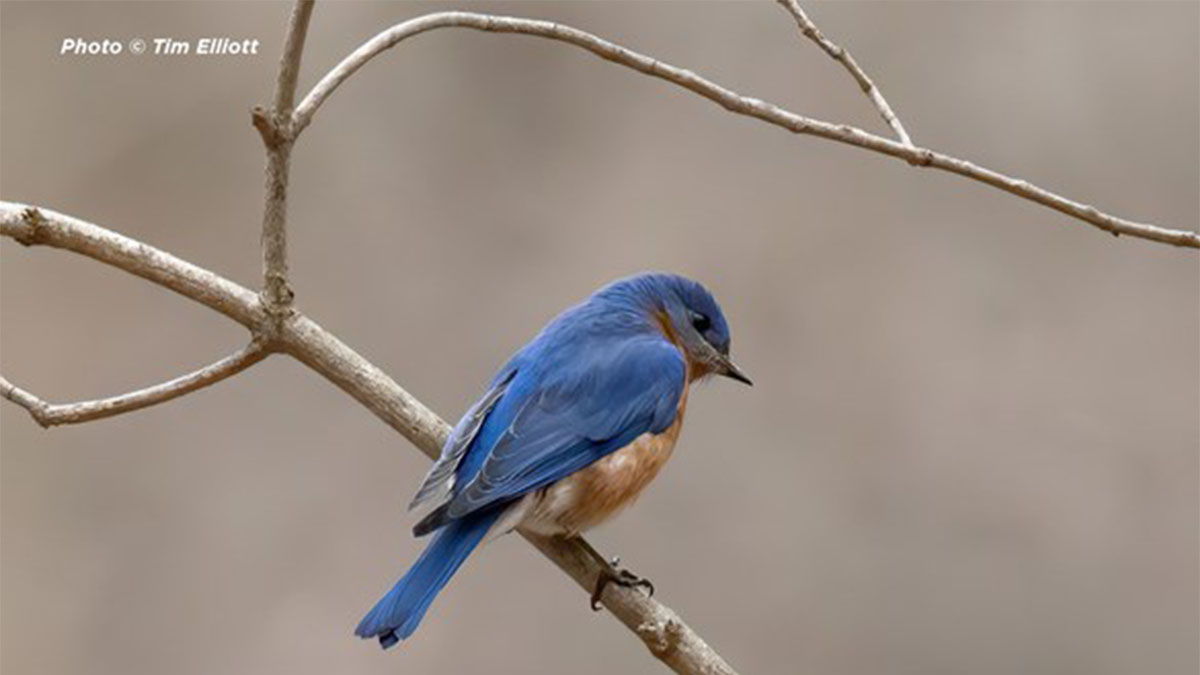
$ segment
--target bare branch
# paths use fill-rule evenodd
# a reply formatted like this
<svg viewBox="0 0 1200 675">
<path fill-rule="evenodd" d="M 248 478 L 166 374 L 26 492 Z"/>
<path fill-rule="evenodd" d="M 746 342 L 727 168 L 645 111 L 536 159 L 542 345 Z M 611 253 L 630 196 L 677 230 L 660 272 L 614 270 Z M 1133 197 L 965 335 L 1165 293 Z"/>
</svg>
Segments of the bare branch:
<svg viewBox="0 0 1200 675">
<path fill-rule="evenodd" d="M 244 370 L 264 359 L 269 353 L 260 340 L 253 340 L 250 344 L 233 354 L 203 368 L 161 384 L 113 397 L 98 400 L 64 404 L 51 404 L 15 386 L 0 375 L 0 395 L 27 409 L 37 423 L 44 427 L 85 422 L 113 416 L 163 403 L 219 382 Z"/>
<path fill-rule="evenodd" d="M 1115 235 L 1122 234 L 1183 247 L 1200 248 L 1200 236 L 1193 232 L 1169 229 L 1119 218 L 1100 211 L 1093 206 L 1073 201 L 1023 180 L 1002 174 L 961 159 L 923 148 L 913 147 L 846 125 L 839 125 L 799 115 L 758 99 L 743 96 L 688 71 L 662 62 L 575 28 L 547 21 L 462 12 L 442 12 L 422 16 L 396 25 L 380 33 L 359 47 L 320 80 L 297 106 L 293 116 L 293 130 L 297 135 L 310 123 L 317 110 L 336 88 L 370 60 L 403 40 L 434 29 L 457 27 L 490 32 L 524 34 L 568 43 L 592 52 L 602 58 L 678 85 L 714 102 L 734 113 L 753 117 L 796 133 L 812 135 L 902 159 L 914 165 L 936 168 L 981 182 L 1064 213 Z"/>
<path fill-rule="evenodd" d="M 272 316 L 287 315 L 295 295 L 288 282 L 286 222 L 286 198 L 288 183 L 291 146 L 291 141 L 282 141 L 273 146 L 268 144 L 265 199 L 262 230 L 262 240 L 264 284 L 262 294 L 264 306 Z"/>
<path fill-rule="evenodd" d="M 793 16 L 803 35 L 818 44 L 829 56 L 843 65 L 870 100 L 885 122 L 891 127 L 902 144 L 909 147 L 914 147 L 912 142 L 903 125 L 878 88 L 857 63 L 849 52 L 825 37 L 804 11 L 797 0 L 776 0 L 780 5 Z"/>
<path fill-rule="evenodd" d="M 297 0 L 293 8 L 281 58 L 273 101 L 274 108 L 277 113 L 290 115 L 293 107 L 305 41 L 312 12 L 315 4 L 315 0 Z"/>
<path fill-rule="evenodd" d="M 623 624 L 640 638 L 652 654 L 678 674 L 736 675 L 736 671 L 710 646 L 670 608 L 639 592 L 621 588 L 621 593 L 613 593 L 615 584 L 605 588 L 603 604 Z M 522 536 L 570 576 L 587 592 L 595 587 L 599 568 L 581 540 L 543 537 L 521 532 Z"/>
<path fill-rule="evenodd" d="M 337 385 L 430 457 L 437 457 L 451 427 L 383 372 L 312 320 L 295 310 L 277 320 L 268 316 L 253 291 L 158 249 L 89 223 L 56 212 L 0 201 L 0 234 L 28 245 L 46 245 L 79 253 L 139 276 L 191 298 L 243 324 L 262 340 L 265 352 L 284 351 Z M 609 584 L 600 602 L 640 637 L 654 655 L 680 674 L 736 675 L 732 668 L 668 607 L 636 590 Z M 579 542 L 527 537 L 540 551 L 590 593 L 601 570 Z M 30 394 L 5 382 L 0 382 L 0 394 L 30 410 L 44 404 Z"/>
<path fill-rule="evenodd" d="M 882 95 L 848 53 L 823 37 L 794 0 L 778 0 L 796 19 L 803 32 L 848 69 L 901 140 L 897 142 L 851 127 L 805 117 L 736 93 L 691 73 L 573 28 L 549 22 L 462 12 L 432 13 L 394 26 L 362 45 L 325 76 L 293 110 L 295 92 L 306 33 L 313 6 L 312 0 L 298 0 L 291 15 L 271 110 L 255 109 L 252 119 L 267 148 L 266 195 L 263 222 L 264 289 L 261 297 L 233 282 L 155 248 L 100 227 L 57 213 L 0 201 L 0 233 L 27 245 L 46 245 L 80 253 L 142 277 L 203 304 L 250 328 L 255 340 L 243 350 L 201 370 L 153 387 L 104 400 L 62 405 L 50 404 L 0 378 L 0 395 L 27 409 L 43 425 L 87 421 L 163 402 L 231 376 L 276 351 L 284 351 L 330 380 L 432 457 L 436 457 L 449 432 L 449 425 L 367 360 L 291 306 L 292 294 L 287 281 L 286 206 L 290 153 L 294 141 L 332 92 L 370 59 L 407 38 L 436 28 L 461 27 L 493 32 L 526 34 L 574 44 L 603 58 L 688 89 L 738 114 L 750 116 L 798 133 L 809 134 L 903 159 L 916 166 L 930 166 L 971 178 L 1057 210 L 1114 233 L 1200 249 L 1200 236 L 1120 219 L 1025 182 L 928 149 L 914 147 Z M 669 608 L 633 589 L 609 585 L 602 599 L 604 605 L 643 640 L 653 654 L 677 672 L 733 675 L 735 671 Z M 582 541 L 524 536 L 586 590 L 593 588 L 602 568 Z"/>
<path fill-rule="evenodd" d="M 279 336 L 282 350 L 311 368 L 343 390 L 429 456 L 434 459 L 439 455 L 449 428 L 441 418 L 401 387 L 389 376 L 311 319 L 298 312 L 285 321 Z"/>
<path fill-rule="evenodd" d="M 314 0 L 297 0 L 290 19 L 278 73 L 271 111 L 255 108 L 252 113 L 252 121 L 262 136 L 267 153 L 265 201 L 261 236 L 264 274 L 263 303 L 269 314 L 277 317 L 286 315 L 290 310 L 294 294 L 288 283 L 286 213 L 290 155 L 295 136 L 291 122 L 293 105 L 303 50 Z"/>
<path fill-rule="evenodd" d="M 0 234 L 26 245 L 43 245 L 75 252 L 123 270 L 165 287 L 212 309 L 257 332 L 263 328 L 266 317 L 256 294 L 242 286 L 154 247 L 104 228 L 48 209 L 41 209 L 18 203 L 0 202 Z"/>
</svg>

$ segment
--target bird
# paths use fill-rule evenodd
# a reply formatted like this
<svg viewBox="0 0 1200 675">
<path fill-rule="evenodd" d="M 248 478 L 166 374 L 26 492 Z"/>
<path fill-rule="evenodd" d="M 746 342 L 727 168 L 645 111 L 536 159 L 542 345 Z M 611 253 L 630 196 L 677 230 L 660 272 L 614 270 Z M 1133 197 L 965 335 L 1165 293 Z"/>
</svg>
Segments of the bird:
<svg viewBox="0 0 1200 675">
<path fill-rule="evenodd" d="M 414 536 L 434 535 L 426 548 L 392 589 L 366 614 L 354 632 L 361 638 L 376 638 L 384 650 L 413 635 L 433 601 L 470 554 L 485 541 L 517 528 L 539 535 L 572 538 L 607 520 L 632 502 L 668 461 L 680 434 L 691 384 L 712 376 L 724 376 L 749 385 L 753 383 L 730 358 L 730 330 L 719 304 L 703 285 L 682 275 L 650 271 L 616 280 L 557 316 L 500 368 L 483 393 L 456 424 L 408 508 L 432 508 L 413 528 Z M 594 610 L 607 583 L 643 587 L 653 594 L 653 585 L 588 548 L 603 570 L 590 600 Z"/>
</svg>

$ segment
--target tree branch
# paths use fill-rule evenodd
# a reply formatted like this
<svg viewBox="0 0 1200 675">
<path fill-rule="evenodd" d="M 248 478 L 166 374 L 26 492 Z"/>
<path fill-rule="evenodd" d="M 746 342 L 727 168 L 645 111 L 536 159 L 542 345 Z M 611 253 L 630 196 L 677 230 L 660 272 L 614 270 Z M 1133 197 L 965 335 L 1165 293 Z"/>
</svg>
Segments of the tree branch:
<svg viewBox="0 0 1200 675">
<path fill-rule="evenodd" d="M 437 28 L 462 27 L 491 32 L 526 34 L 569 43 L 614 62 L 693 91 L 735 113 L 750 116 L 795 132 L 813 135 L 962 175 L 1058 210 L 1104 230 L 1182 246 L 1200 248 L 1198 235 L 1120 219 L 1019 180 L 928 149 L 914 147 L 882 95 L 847 53 L 823 37 L 793 0 L 777 0 L 794 15 L 803 32 L 848 69 L 901 139 L 899 143 L 855 128 L 801 116 L 754 98 L 745 97 L 680 68 L 663 63 L 580 30 L 549 22 L 462 12 L 433 13 L 393 26 L 362 45 L 319 81 L 298 106 L 293 106 L 304 42 L 313 6 L 312 0 L 298 0 L 291 15 L 271 109 L 255 108 L 252 119 L 267 149 L 266 192 L 262 231 L 264 286 L 261 296 L 231 281 L 153 247 L 84 221 L 18 204 L 0 202 L 0 234 L 27 245 L 45 245 L 79 253 L 157 283 L 229 317 L 250 329 L 254 337 L 249 347 L 206 368 L 157 386 L 109 399 L 65 405 L 52 405 L 0 378 L 0 394 L 28 410 L 43 425 L 86 421 L 162 402 L 229 377 L 277 351 L 286 352 L 337 385 L 431 457 L 437 457 L 451 427 L 370 362 L 291 306 L 293 297 L 287 281 L 286 202 L 291 146 L 322 104 L 337 87 L 373 57 L 409 37 Z M 609 585 L 602 599 L 603 604 L 642 639 L 653 654 L 677 672 L 733 675 L 735 671 L 669 608 L 633 589 Z M 595 586 L 601 567 L 580 541 L 524 536 L 587 591 Z"/>
<path fill-rule="evenodd" d="M 602 601 L 604 606 L 624 625 L 638 636 L 653 655 L 678 674 L 737 675 L 736 671 L 686 623 L 670 608 L 640 592 L 610 584 L 605 589 Z M 521 531 L 521 535 L 577 582 L 588 593 L 595 587 L 600 569 L 580 539 L 545 538 Z"/>
<path fill-rule="evenodd" d="M 812 135 L 902 159 L 913 165 L 931 167 L 970 178 L 1069 215 L 1115 235 L 1122 234 L 1183 247 L 1200 248 L 1200 237 L 1195 232 L 1167 229 L 1154 225 L 1126 220 L 1100 211 L 1093 206 L 1071 200 L 1020 179 L 981 167 L 965 160 L 923 148 L 910 146 L 846 125 L 840 125 L 799 115 L 758 99 L 746 97 L 703 78 L 690 71 L 670 65 L 575 28 L 547 21 L 464 12 L 441 12 L 425 15 L 400 23 L 376 35 L 345 58 L 316 84 L 297 106 L 293 115 L 292 128 L 297 135 L 310 124 L 317 110 L 340 85 L 371 59 L 406 39 L 431 30 L 455 27 L 489 32 L 523 34 L 567 43 L 589 51 L 604 59 L 680 86 L 714 102 L 734 113 L 756 118 L 796 133 Z"/>
<path fill-rule="evenodd" d="M 273 107 L 277 113 L 290 115 L 292 111 L 305 41 L 311 16 L 316 0 L 299 0 L 293 8 L 281 57 L 273 100 Z"/>
<path fill-rule="evenodd" d="M 902 144 L 909 147 L 914 147 L 912 142 L 903 125 L 878 88 L 857 63 L 849 52 L 825 37 L 804 11 L 797 0 L 776 0 L 780 5 L 793 16 L 803 35 L 813 41 L 832 58 L 842 64 L 855 80 L 887 124 L 891 127 Z"/>
<path fill-rule="evenodd" d="M 283 317 L 289 312 L 294 296 L 288 280 L 286 213 L 288 180 L 290 172 L 290 156 L 295 137 L 291 121 L 295 94 L 303 50 L 310 19 L 315 0 L 299 0 L 295 5 L 290 19 L 278 73 L 271 110 L 267 111 L 257 106 L 252 112 L 252 121 L 262 137 L 267 153 L 265 198 L 261 238 L 263 261 L 264 284 L 262 294 L 264 307 L 272 317 Z"/>
<path fill-rule="evenodd" d="M 51 211 L 0 201 L 0 234 L 27 245 L 46 245 L 79 253 L 146 279 L 207 306 L 248 327 L 262 344 L 263 356 L 279 350 L 289 354 L 332 382 L 401 434 L 429 457 L 437 457 L 451 427 L 372 363 L 299 311 L 292 310 L 284 317 L 268 316 L 256 294 L 240 285 L 158 249 L 93 224 Z M 670 609 L 637 590 L 609 584 L 600 600 L 620 621 L 634 631 L 653 654 L 677 672 L 687 674 L 736 675 L 735 671 Z M 525 537 L 589 593 L 602 570 L 578 541 Z M 31 411 L 41 403 L 37 398 L 0 380 L 0 394 Z"/>
<path fill-rule="evenodd" d="M 12 384 L 0 375 L 0 395 L 27 409 L 36 422 L 43 427 L 86 422 L 113 416 L 163 403 L 224 380 L 246 369 L 264 359 L 269 354 L 260 340 L 253 340 L 248 345 L 237 352 L 203 368 L 161 384 L 113 397 L 98 400 L 64 404 L 51 404 Z"/>
<path fill-rule="evenodd" d="M 0 234 L 26 245 L 43 245 L 78 253 L 123 270 L 174 291 L 230 318 L 257 333 L 262 332 L 266 315 L 255 292 L 213 273 L 146 244 L 93 224 L 47 209 L 41 209 L 18 203 L 0 202 Z"/>
</svg>

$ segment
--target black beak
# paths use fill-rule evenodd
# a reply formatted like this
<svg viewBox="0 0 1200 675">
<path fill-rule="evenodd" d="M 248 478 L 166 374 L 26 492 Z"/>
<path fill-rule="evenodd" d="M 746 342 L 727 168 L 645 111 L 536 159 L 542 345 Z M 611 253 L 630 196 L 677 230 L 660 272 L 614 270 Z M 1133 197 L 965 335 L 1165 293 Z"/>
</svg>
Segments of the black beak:
<svg viewBox="0 0 1200 675">
<path fill-rule="evenodd" d="M 753 386 L 753 381 L 735 364 L 727 357 L 723 357 L 722 360 L 720 374 L 731 379 L 741 382 L 749 386 Z"/>
</svg>

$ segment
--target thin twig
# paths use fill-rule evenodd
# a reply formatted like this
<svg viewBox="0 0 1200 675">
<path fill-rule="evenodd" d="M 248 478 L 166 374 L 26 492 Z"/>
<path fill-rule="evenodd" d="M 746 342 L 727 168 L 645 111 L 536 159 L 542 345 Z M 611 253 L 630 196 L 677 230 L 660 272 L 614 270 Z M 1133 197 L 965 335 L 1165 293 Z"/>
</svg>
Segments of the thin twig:
<svg viewBox="0 0 1200 675">
<path fill-rule="evenodd" d="M 907 131 L 878 88 L 849 52 L 825 37 L 804 11 L 797 0 L 776 0 L 780 5 L 793 16 L 803 35 L 813 41 L 832 58 L 842 64 L 855 80 L 877 110 L 885 122 L 891 127 L 902 144 L 909 147 L 914 147 Z"/>
<path fill-rule="evenodd" d="M 1100 211 L 1093 206 L 1074 201 L 1020 179 L 1008 176 L 961 159 L 923 148 L 911 147 L 848 125 L 839 125 L 799 115 L 758 99 L 743 96 L 688 71 L 662 62 L 578 29 L 547 21 L 462 12 L 440 12 L 405 21 L 385 30 L 366 42 L 344 59 L 317 83 L 297 106 L 293 116 L 293 132 L 297 134 L 310 124 L 317 110 L 338 86 L 374 57 L 405 39 L 434 29 L 457 27 L 497 33 L 518 33 L 564 42 L 582 48 L 610 61 L 680 86 L 714 102 L 734 113 L 753 117 L 796 133 L 812 135 L 903 159 L 913 165 L 933 167 L 981 182 L 1064 213 L 1115 235 L 1122 234 L 1183 247 L 1200 248 L 1200 236 L 1193 232 L 1168 229 L 1154 225 L 1126 220 Z"/>
<path fill-rule="evenodd" d="M 268 316 L 255 293 L 214 273 L 158 249 L 90 223 L 46 209 L 38 209 L 22 204 L 0 202 L 0 234 L 27 245 L 45 245 L 81 254 L 136 275 L 180 293 L 250 328 L 256 336 L 271 335 L 270 349 L 284 351 L 328 379 L 409 440 L 427 456 L 437 457 L 450 428 L 448 424 L 378 368 L 314 321 L 294 310 L 280 320 Z M 609 584 L 601 601 L 621 622 L 635 632 L 653 654 L 680 674 L 736 675 L 734 670 L 669 607 L 637 590 Z M 589 593 L 601 571 L 579 542 L 529 538 L 538 549 Z M 15 389 L 11 398 L 22 406 L 37 400 L 25 392 Z"/>
<path fill-rule="evenodd" d="M 0 395 L 27 409 L 36 422 L 43 427 L 86 422 L 113 416 L 163 403 L 224 380 L 246 369 L 264 359 L 270 352 L 260 340 L 252 340 L 250 344 L 233 354 L 203 368 L 163 383 L 136 391 L 104 399 L 64 404 L 51 404 L 12 384 L 0 375 Z"/>
<path fill-rule="evenodd" d="M 280 62 L 271 111 L 256 108 L 252 114 L 252 121 L 262 136 L 267 155 L 265 177 L 266 183 L 261 241 L 262 245 L 264 284 L 262 294 L 265 307 L 270 315 L 277 317 L 285 316 L 290 310 L 294 295 L 288 280 L 286 212 L 290 157 L 294 138 L 291 122 L 295 94 L 306 35 L 315 0 L 299 0 L 295 5 L 290 19 Z"/>
<path fill-rule="evenodd" d="M 294 6 L 290 20 L 281 57 L 273 100 L 273 104 L 276 112 L 290 115 L 293 107 L 304 47 L 311 16 L 315 5 L 315 0 L 298 0 Z"/>
</svg>

